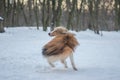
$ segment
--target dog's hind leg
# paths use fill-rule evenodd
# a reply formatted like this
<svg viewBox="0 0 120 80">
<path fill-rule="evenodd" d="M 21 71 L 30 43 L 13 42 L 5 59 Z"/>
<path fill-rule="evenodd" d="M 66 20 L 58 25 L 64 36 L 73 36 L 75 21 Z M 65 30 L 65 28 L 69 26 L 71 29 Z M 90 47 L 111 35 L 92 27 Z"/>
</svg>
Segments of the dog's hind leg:
<svg viewBox="0 0 120 80">
<path fill-rule="evenodd" d="M 61 63 L 63 63 L 65 68 L 68 68 L 67 63 L 65 60 L 61 60 Z"/>
<path fill-rule="evenodd" d="M 52 62 L 48 61 L 48 63 L 49 63 L 51 67 L 55 67 L 53 63 L 52 65 Z"/>
<path fill-rule="evenodd" d="M 70 59 L 73 69 L 77 71 L 77 67 L 76 69 L 73 58 L 73 54 L 71 54 L 70 57 Z"/>
</svg>

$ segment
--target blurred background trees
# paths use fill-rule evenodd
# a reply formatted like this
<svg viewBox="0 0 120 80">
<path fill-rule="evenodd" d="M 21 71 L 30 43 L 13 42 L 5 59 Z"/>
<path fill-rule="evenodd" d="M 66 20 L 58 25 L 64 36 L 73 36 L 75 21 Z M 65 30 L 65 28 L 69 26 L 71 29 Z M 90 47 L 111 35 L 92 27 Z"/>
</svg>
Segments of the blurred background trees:
<svg viewBox="0 0 120 80">
<path fill-rule="evenodd" d="M 77 31 L 89 29 L 93 30 L 95 33 L 99 34 L 99 31 L 102 30 L 109 30 L 107 31 L 116 30 L 116 31 L 120 30 L 120 0 L 0 0 L 0 17 L 1 15 L 4 19 L 4 26 L 8 27 L 10 26 L 14 27 L 15 26 L 37 26 L 37 28 L 38 30 L 40 26 L 42 26 L 44 31 L 48 30 L 47 29 L 47 27 L 50 27 L 52 29 L 55 27 L 60 25 L 65 26 L 69 29 L 71 29 Z"/>
</svg>

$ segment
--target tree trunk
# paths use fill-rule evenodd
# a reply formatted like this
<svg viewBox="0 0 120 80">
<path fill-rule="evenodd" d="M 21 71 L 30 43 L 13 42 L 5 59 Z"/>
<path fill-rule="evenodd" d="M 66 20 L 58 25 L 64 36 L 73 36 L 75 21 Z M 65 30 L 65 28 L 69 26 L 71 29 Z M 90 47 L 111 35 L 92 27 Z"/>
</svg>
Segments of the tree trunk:
<svg viewBox="0 0 120 80">
<path fill-rule="evenodd" d="M 89 0 L 88 2 L 89 12 L 90 16 L 89 17 L 89 21 L 88 28 L 92 30 L 95 30 L 93 31 L 97 34 L 99 34 L 98 21 L 98 11 L 99 1 L 97 0 L 98 1 L 94 0 Z"/>
<path fill-rule="evenodd" d="M 120 0 L 115 0 L 115 5 L 114 3 L 115 9 L 115 29 L 117 32 L 120 28 Z"/>
<path fill-rule="evenodd" d="M 81 13 L 83 9 L 84 4 L 83 6 L 84 0 L 81 0 L 81 2 L 79 6 L 80 6 L 79 10 L 77 7 L 76 19 L 77 19 L 76 23 L 77 29 L 76 27 L 76 31 L 79 31 L 80 30 L 82 25 L 81 24 L 80 19 Z"/>
<path fill-rule="evenodd" d="M 34 11 L 36 23 L 37 28 L 39 31 L 39 22 L 38 13 L 38 9 L 37 0 L 35 0 L 34 7 Z"/>
<path fill-rule="evenodd" d="M 32 0 L 28 0 L 28 4 L 29 12 L 29 22 L 28 22 L 30 27 L 31 25 L 32 27 Z"/>
<path fill-rule="evenodd" d="M 56 22 L 55 24 L 56 16 L 56 9 L 55 11 L 56 5 L 56 0 L 52 0 L 52 17 L 51 26 L 51 30 L 53 30 L 53 27 L 54 29 Z"/>
<path fill-rule="evenodd" d="M 75 12 L 76 6 L 77 2 L 76 4 L 77 0 L 72 0 L 72 6 L 69 12 L 68 16 L 67 27 L 68 29 L 72 29 L 73 31 L 74 24 L 73 26 L 73 22 L 75 18 Z M 68 5 L 70 5 L 69 3 Z"/>
<path fill-rule="evenodd" d="M 95 26 L 94 29 L 95 33 L 98 34 L 99 34 L 99 30 L 98 19 L 98 14 L 99 16 L 98 12 L 99 14 L 98 10 L 99 12 L 99 6 L 98 8 L 100 1 L 98 0 L 97 1 L 95 0 L 94 3 L 95 4 L 94 11 L 94 16 L 95 20 L 94 25 Z"/>
<path fill-rule="evenodd" d="M 3 24 L 3 19 L 2 18 L 4 15 L 4 11 L 5 5 L 4 7 L 5 3 L 5 0 L 1 0 L 0 3 L 1 4 L 0 7 L 0 18 L 1 16 L 0 23 L 0 33 L 1 33 L 5 32 Z"/>
<path fill-rule="evenodd" d="M 22 0 L 21 5 L 20 3 L 20 8 L 22 12 L 25 23 L 23 24 L 28 26 L 29 23 L 28 22 L 26 14 L 24 8 L 24 0 Z"/>
<path fill-rule="evenodd" d="M 3 20 L 0 20 L 0 33 L 1 33 L 5 32 L 3 24 Z"/>
<path fill-rule="evenodd" d="M 58 5 L 56 13 L 56 26 L 60 26 L 60 21 L 62 13 L 62 11 L 61 6 L 62 8 L 61 4 L 62 6 L 62 1 L 64 0 L 58 0 Z"/>
</svg>

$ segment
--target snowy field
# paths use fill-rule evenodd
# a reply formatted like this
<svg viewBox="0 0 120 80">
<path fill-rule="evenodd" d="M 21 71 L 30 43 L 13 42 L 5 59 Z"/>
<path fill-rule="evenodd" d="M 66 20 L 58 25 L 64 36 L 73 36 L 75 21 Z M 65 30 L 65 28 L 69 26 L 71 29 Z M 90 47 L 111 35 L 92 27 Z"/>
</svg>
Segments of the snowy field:
<svg viewBox="0 0 120 80">
<path fill-rule="evenodd" d="M 68 69 L 65 69 L 63 65 L 61 63 L 57 62 L 55 63 L 56 67 L 54 69 L 50 67 L 46 60 L 42 55 L 41 50 L 42 50 L 42 46 L 52 39 L 52 38 L 47 35 L 49 31 L 45 32 L 43 32 L 41 28 L 41 30 L 36 30 L 36 28 L 30 28 L 25 27 L 21 28 L 7 28 L 5 33 L 0 34 L 0 80 L 120 80 L 120 32 L 103 32 L 103 36 L 97 35 L 93 32 L 89 30 L 85 31 L 77 32 L 79 33 L 75 32 L 77 38 L 80 43 L 80 46 L 78 46 L 74 54 L 74 57 L 75 63 L 78 69 L 78 71 L 74 71 L 71 66 L 69 59 L 67 59 Z"/>
</svg>

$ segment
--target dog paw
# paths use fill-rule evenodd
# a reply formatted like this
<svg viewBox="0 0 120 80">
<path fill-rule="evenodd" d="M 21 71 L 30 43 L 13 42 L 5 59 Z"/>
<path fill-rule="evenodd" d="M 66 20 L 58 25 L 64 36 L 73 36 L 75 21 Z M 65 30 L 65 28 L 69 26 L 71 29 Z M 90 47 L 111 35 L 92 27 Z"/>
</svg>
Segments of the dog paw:
<svg viewBox="0 0 120 80">
<path fill-rule="evenodd" d="M 72 68 L 76 71 L 78 71 L 78 69 L 76 68 Z"/>
</svg>

